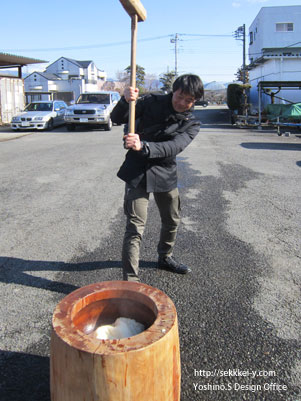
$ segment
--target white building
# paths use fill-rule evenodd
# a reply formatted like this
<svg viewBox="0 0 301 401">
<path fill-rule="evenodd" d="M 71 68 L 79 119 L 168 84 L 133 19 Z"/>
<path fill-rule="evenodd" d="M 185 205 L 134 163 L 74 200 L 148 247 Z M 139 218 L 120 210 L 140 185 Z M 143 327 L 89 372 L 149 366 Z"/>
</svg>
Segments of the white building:
<svg viewBox="0 0 301 401">
<path fill-rule="evenodd" d="M 98 69 L 95 65 L 93 61 L 82 61 L 70 59 L 65 57 L 61 57 L 56 61 L 48 66 L 44 72 L 34 72 L 32 73 L 24 79 L 25 87 L 25 93 L 27 98 L 27 102 L 34 100 L 45 100 L 49 99 L 49 96 L 55 99 L 60 99 L 69 102 L 76 100 L 80 93 L 98 90 L 100 90 L 103 84 L 106 80 L 106 73 Z"/>
<path fill-rule="evenodd" d="M 249 29 L 249 76 L 252 87 L 250 91 L 250 101 L 256 110 L 258 107 L 258 83 L 264 81 L 270 81 L 277 82 L 290 81 L 294 82 L 299 81 L 301 87 L 301 5 L 299 6 L 288 6 L 266 7 L 262 7 Z M 281 90 L 274 98 L 274 103 L 286 103 L 286 101 L 297 102 L 301 102 L 301 90 L 296 86 L 288 90 Z M 262 105 L 271 103 L 271 97 L 262 93 Z M 272 92 L 276 93 L 275 87 Z"/>
</svg>

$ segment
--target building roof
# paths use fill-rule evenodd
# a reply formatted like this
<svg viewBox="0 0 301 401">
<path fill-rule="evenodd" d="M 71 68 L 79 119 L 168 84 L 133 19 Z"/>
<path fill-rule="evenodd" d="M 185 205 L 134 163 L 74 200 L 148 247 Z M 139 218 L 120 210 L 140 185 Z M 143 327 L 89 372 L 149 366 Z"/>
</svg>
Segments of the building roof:
<svg viewBox="0 0 301 401">
<path fill-rule="evenodd" d="M 90 60 L 82 61 L 69 58 L 62 56 L 61 57 L 57 59 L 57 60 L 50 64 L 46 67 L 46 70 L 51 66 L 56 63 L 61 59 L 64 59 L 75 65 L 80 68 L 85 68 L 85 69 L 94 61 Z"/>
<path fill-rule="evenodd" d="M 51 73 L 36 71 L 33 72 L 24 79 L 27 79 L 31 76 L 35 74 L 39 74 L 40 75 L 44 78 L 51 81 L 55 81 L 62 80 L 58 75 Z"/>
<path fill-rule="evenodd" d="M 42 72 L 35 72 L 35 73 L 39 74 L 45 78 L 45 79 L 54 81 L 55 80 L 63 80 L 57 75 L 52 73 Z"/>
<path fill-rule="evenodd" d="M 63 58 L 64 59 L 76 65 L 77 67 L 82 68 L 86 68 L 94 61 L 90 60 L 84 60 L 86 61 L 77 60 L 69 58 L 62 56 L 54 62 L 49 65 L 51 65 L 55 63 L 59 60 Z"/>
<path fill-rule="evenodd" d="M 88 60 L 84 61 L 76 60 L 64 57 L 65 59 L 78 65 L 79 67 L 86 68 L 92 63 L 92 60 Z"/>
<path fill-rule="evenodd" d="M 261 81 L 257 83 L 261 88 L 284 88 L 282 87 L 291 88 L 301 88 L 301 81 Z"/>
<path fill-rule="evenodd" d="M 0 53 L 0 68 L 8 67 L 21 66 L 27 65 L 30 64 L 34 64 L 47 63 L 47 61 L 43 60 L 35 59 L 27 57 L 20 56 L 4 53 Z"/>
</svg>

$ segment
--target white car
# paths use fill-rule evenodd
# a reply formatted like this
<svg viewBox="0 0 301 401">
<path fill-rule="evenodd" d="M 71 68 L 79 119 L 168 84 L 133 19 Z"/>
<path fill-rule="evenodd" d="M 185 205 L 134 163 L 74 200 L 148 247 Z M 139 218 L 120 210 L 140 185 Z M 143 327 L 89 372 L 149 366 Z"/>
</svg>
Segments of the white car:
<svg viewBox="0 0 301 401">
<path fill-rule="evenodd" d="M 76 127 L 82 126 L 87 127 L 101 127 L 108 131 L 112 129 L 112 122 L 110 118 L 110 114 L 120 98 L 119 92 L 107 91 L 102 91 L 100 92 L 90 92 L 81 94 L 77 100 L 75 105 L 69 106 L 66 112 L 65 117 L 66 127 L 68 131 L 74 131 Z"/>
<path fill-rule="evenodd" d="M 52 129 L 56 126 L 65 124 L 64 117 L 67 108 L 67 104 L 63 101 L 55 100 L 57 101 L 36 101 L 31 103 L 27 105 L 24 111 L 18 114 L 12 118 L 11 125 L 12 130 L 32 130 L 36 129 L 39 130 Z"/>
</svg>

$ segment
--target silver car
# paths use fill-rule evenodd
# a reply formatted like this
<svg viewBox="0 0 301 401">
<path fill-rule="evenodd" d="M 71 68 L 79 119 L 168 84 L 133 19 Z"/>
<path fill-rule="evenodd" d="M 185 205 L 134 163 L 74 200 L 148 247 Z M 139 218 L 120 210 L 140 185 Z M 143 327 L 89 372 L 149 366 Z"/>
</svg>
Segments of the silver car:
<svg viewBox="0 0 301 401">
<path fill-rule="evenodd" d="M 54 101 L 36 101 L 31 103 L 27 105 L 24 111 L 18 114 L 12 118 L 11 125 L 12 130 L 43 130 L 47 129 L 50 130 L 57 126 L 65 124 L 64 116 L 67 108 L 67 104 L 63 101 L 56 100 Z"/>
<path fill-rule="evenodd" d="M 90 92 L 81 94 L 77 100 L 75 105 L 69 106 L 66 112 L 65 119 L 67 130 L 74 131 L 76 127 L 82 126 L 87 127 L 101 127 L 107 130 L 112 130 L 112 122 L 110 118 L 110 114 L 120 98 L 119 92 L 107 91 L 102 91 L 100 92 Z"/>
</svg>

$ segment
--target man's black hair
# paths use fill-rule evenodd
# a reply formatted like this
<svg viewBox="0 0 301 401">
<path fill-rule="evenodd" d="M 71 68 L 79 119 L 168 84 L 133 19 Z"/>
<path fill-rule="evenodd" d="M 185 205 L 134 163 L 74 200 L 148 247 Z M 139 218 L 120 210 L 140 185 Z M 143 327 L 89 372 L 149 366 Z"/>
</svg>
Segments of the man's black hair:
<svg viewBox="0 0 301 401">
<path fill-rule="evenodd" d="M 204 89 L 203 84 L 201 80 L 197 75 L 190 74 L 186 74 L 178 77 L 173 84 L 173 92 L 177 91 L 179 89 L 184 93 L 192 96 L 197 100 L 203 97 L 204 91 Z"/>
</svg>

